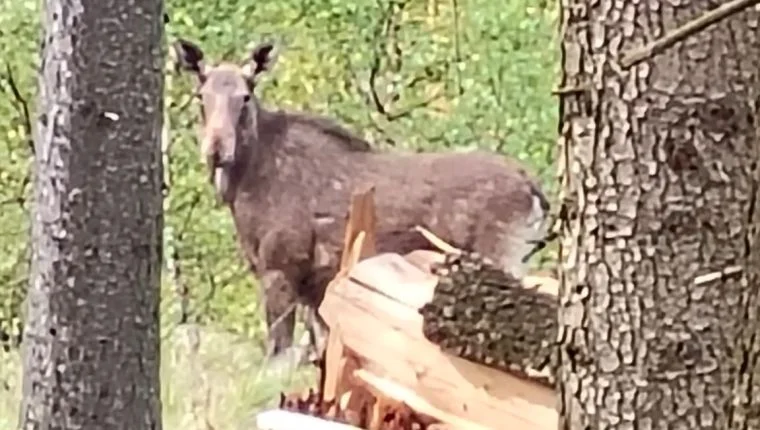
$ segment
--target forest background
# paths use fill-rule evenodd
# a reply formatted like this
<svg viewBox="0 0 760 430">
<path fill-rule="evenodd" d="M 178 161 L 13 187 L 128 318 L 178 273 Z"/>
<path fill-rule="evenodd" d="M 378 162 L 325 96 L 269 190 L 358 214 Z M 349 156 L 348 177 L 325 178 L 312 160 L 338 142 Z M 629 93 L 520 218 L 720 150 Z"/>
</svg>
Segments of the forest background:
<svg viewBox="0 0 760 430">
<path fill-rule="evenodd" d="M 554 165 L 558 107 L 552 92 L 558 71 L 557 4 L 542 1 L 460 0 L 171 0 L 167 2 L 169 42 L 180 36 L 198 42 L 212 58 L 242 59 L 253 45 L 264 39 L 275 40 L 280 50 L 278 61 L 256 90 L 267 107 L 309 111 L 332 117 L 380 147 L 458 151 L 479 148 L 501 152 L 523 161 L 540 177 L 549 195 L 554 196 L 557 189 Z M 198 158 L 196 135 L 198 109 L 190 93 L 190 80 L 175 74 L 167 62 L 165 162 L 168 188 L 165 200 L 165 276 L 162 304 L 162 391 L 165 428 L 236 428 L 257 410 L 273 402 L 281 390 L 313 383 L 308 370 L 284 376 L 261 372 L 264 326 L 260 313 L 258 289 L 237 249 L 231 217 L 225 208 L 217 207 Z M 0 167 L 0 429 L 17 425 L 21 380 L 18 340 L 23 321 L 22 306 L 28 276 L 31 139 L 27 119 L 34 120 L 39 49 L 40 2 L 33 0 L 1 0 L 0 15 Z M 553 246 L 536 259 L 536 265 L 553 260 Z"/>
</svg>

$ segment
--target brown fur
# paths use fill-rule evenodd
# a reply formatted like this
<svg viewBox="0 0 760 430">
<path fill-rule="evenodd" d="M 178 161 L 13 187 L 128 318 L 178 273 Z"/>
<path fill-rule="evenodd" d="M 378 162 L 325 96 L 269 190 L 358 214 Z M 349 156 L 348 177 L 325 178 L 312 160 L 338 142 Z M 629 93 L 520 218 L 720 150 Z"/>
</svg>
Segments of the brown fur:
<svg viewBox="0 0 760 430">
<path fill-rule="evenodd" d="M 535 241 L 540 241 L 548 205 L 536 182 L 516 164 L 499 155 L 482 152 L 401 154 L 373 151 L 368 143 L 328 119 L 298 113 L 265 110 L 252 95 L 256 73 L 265 70 L 270 60 L 272 45 L 260 45 L 252 53 L 248 71 L 235 65 L 204 66 L 201 50 L 189 42 L 181 41 L 175 48 L 183 68 L 196 72 L 205 113 L 202 150 L 220 199 L 228 205 L 233 215 L 239 241 L 246 256 L 263 287 L 270 339 L 270 352 L 278 353 L 291 344 L 294 321 L 293 303 L 300 302 L 314 310 L 321 302 L 327 282 L 337 273 L 342 244 L 344 224 L 351 193 L 360 185 L 374 183 L 377 218 L 377 251 L 404 253 L 431 247 L 413 228 L 420 224 L 455 246 L 476 250 L 516 272 L 521 272 L 523 259 Z"/>
</svg>

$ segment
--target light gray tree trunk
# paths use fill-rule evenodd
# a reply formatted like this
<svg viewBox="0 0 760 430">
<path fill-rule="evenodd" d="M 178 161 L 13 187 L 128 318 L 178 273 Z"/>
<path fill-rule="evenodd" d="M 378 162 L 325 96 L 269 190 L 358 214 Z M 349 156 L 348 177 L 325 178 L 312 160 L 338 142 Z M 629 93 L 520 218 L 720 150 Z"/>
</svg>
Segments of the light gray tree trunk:
<svg viewBox="0 0 760 430">
<path fill-rule="evenodd" d="M 561 171 L 566 215 L 561 256 L 565 265 L 561 281 L 559 397 L 562 429 L 760 429 L 760 329 L 758 296 L 760 259 L 757 201 L 760 105 L 760 13 L 755 9 L 745 10 L 628 69 L 621 65 L 624 54 L 660 37 L 722 2 L 602 0 L 591 2 L 562 0 L 562 12 Z"/>
<path fill-rule="evenodd" d="M 163 215 L 162 198 L 161 132 L 163 95 L 163 0 L 45 0 L 40 95 L 36 136 L 36 168 L 32 233 L 33 249 L 24 338 L 24 385 L 20 427 L 24 429 L 161 429 L 159 386 L 159 309 Z"/>
</svg>

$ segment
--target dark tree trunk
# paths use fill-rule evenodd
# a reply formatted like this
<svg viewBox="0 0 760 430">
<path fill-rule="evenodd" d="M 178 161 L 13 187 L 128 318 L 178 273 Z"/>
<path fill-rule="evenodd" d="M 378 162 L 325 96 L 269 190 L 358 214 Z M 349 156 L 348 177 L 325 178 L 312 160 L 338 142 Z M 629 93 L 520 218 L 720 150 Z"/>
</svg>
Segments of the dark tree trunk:
<svg viewBox="0 0 760 430">
<path fill-rule="evenodd" d="M 722 429 L 759 428 L 760 394 L 752 381 L 760 378 L 757 337 L 758 257 L 757 203 L 760 70 L 759 11 L 750 8 L 714 25 L 629 69 L 621 67 L 622 55 L 662 36 L 720 3 L 602 0 L 591 3 L 563 0 L 563 94 L 561 98 L 561 172 L 567 215 L 561 256 L 566 264 L 561 287 L 559 388 L 563 429 Z"/>
<path fill-rule="evenodd" d="M 35 201 L 32 224 L 33 251 L 24 340 L 25 356 L 24 395 L 20 423 L 22 429 L 160 429 L 159 364 L 159 311 L 162 233 L 162 171 L 160 145 L 163 98 L 163 0 L 45 0 L 43 6 L 45 10 L 36 147 Z"/>
</svg>

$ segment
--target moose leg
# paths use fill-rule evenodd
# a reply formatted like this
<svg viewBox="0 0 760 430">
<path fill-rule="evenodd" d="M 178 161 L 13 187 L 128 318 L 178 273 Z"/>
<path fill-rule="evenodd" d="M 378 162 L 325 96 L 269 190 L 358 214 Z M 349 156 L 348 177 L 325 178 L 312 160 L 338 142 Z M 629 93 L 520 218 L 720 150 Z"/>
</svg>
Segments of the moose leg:
<svg viewBox="0 0 760 430">
<path fill-rule="evenodd" d="M 263 292 L 268 333 L 267 354 L 271 357 L 279 355 L 293 344 L 297 300 L 293 285 L 282 271 L 271 270 L 265 272 L 260 280 Z"/>
<path fill-rule="evenodd" d="M 326 324 L 319 314 L 317 309 L 311 306 L 308 306 L 305 317 L 305 324 L 309 334 L 310 343 L 316 356 L 312 358 L 316 360 L 321 359 L 325 350 L 328 333 L 328 328 Z"/>
</svg>

